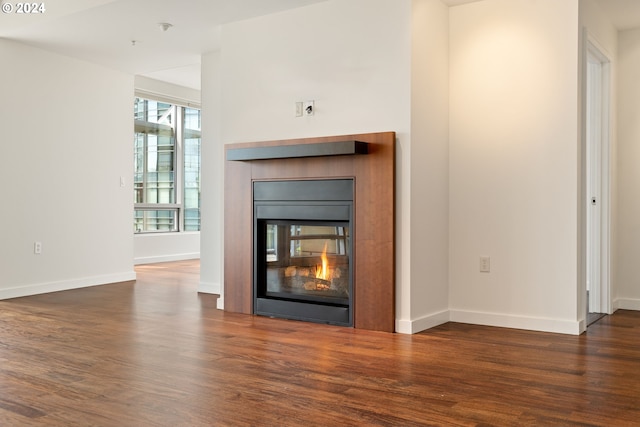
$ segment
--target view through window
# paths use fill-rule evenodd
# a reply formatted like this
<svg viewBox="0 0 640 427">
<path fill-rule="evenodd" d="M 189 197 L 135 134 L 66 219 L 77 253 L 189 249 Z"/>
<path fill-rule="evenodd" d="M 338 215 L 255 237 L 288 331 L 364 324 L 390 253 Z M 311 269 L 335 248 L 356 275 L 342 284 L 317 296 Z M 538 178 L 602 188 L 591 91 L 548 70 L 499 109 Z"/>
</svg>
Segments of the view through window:
<svg viewBox="0 0 640 427">
<path fill-rule="evenodd" d="M 201 113 L 199 109 L 172 104 L 148 99 L 136 98 L 134 106 L 135 131 L 134 138 L 134 229 L 135 233 L 158 232 L 200 231 L 200 180 Z"/>
</svg>

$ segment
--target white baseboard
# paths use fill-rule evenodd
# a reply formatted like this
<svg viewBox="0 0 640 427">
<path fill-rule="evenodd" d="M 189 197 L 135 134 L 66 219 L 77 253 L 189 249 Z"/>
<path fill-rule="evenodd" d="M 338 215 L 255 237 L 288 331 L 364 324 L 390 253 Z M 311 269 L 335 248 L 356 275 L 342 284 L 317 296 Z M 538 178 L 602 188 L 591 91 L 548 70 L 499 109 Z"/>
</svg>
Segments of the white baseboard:
<svg viewBox="0 0 640 427">
<path fill-rule="evenodd" d="M 167 262 L 188 260 L 201 258 L 199 252 L 194 253 L 189 253 L 166 255 L 162 256 L 142 257 L 134 258 L 134 265 L 149 264 Z"/>
<path fill-rule="evenodd" d="M 619 298 L 614 301 L 614 311 L 618 309 L 629 310 L 640 311 L 640 299 Z"/>
<path fill-rule="evenodd" d="M 578 335 L 582 332 L 580 321 L 574 321 L 558 319 L 529 317 L 523 316 L 478 312 L 474 312 L 458 310 L 450 310 L 450 321 L 454 322 L 519 329 L 567 334 Z"/>
<path fill-rule="evenodd" d="M 449 310 L 439 312 L 424 316 L 414 320 L 397 319 L 395 323 L 395 328 L 397 333 L 412 334 L 426 330 L 445 323 L 449 321 Z"/>
<path fill-rule="evenodd" d="M 219 295 L 221 291 L 221 287 L 220 283 L 202 282 L 200 282 L 197 291 L 200 293 L 215 294 Z"/>
<path fill-rule="evenodd" d="M 46 293 L 62 291 L 81 288 L 130 281 L 136 280 L 136 275 L 135 271 L 127 272 L 101 276 L 97 276 L 52 282 L 27 285 L 5 289 L 0 289 L 0 300 L 29 296 Z"/>
<path fill-rule="evenodd" d="M 222 310 L 224 310 L 224 297 L 222 294 L 217 300 L 217 309 Z"/>
</svg>

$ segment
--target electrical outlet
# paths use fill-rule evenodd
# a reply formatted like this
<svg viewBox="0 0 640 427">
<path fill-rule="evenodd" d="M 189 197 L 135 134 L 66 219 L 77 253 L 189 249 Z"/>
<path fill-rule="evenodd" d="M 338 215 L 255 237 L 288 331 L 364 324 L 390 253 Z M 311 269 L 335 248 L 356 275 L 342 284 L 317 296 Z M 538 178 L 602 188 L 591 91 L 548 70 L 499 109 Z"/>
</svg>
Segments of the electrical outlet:
<svg viewBox="0 0 640 427">
<path fill-rule="evenodd" d="M 486 256 L 481 256 L 480 259 L 480 264 L 479 266 L 480 272 L 484 272 L 486 273 L 490 272 L 490 257 Z"/>
<path fill-rule="evenodd" d="M 38 241 L 34 242 L 34 254 L 38 254 L 38 255 L 42 253 L 42 243 Z"/>
<path fill-rule="evenodd" d="M 313 116 L 315 111 L 314 101 L 305 101 L 303 104 L 304 115 L 307 116 Z"/>
</svg>

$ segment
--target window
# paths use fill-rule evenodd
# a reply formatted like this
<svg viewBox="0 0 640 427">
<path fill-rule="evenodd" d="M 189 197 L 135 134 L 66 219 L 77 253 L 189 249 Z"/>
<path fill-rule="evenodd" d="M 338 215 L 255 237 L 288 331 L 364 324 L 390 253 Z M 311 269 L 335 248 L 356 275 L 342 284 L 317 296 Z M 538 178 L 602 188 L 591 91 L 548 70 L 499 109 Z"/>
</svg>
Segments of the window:
<svg viewBox="0 0 640 427">
<path fill-rule="evenodd" d="M 200 157 L 201 135 L 201 117 L 200 110 L 192 108 L 183 108 L 184 120 L 184 198 L 183 202 L 184 210 L 184 231 L 200 231 L 200 174 L 201 162 Z"/>
<path fill-rule="evenodd" d="M 200 176 L 201 114 L 199 109 L 181 106 L 149 99 L 136 98 L 134 106 L 135 131 L 134 138 L 134 229 L 136 233 L 157 232 L 200 231 Z"/>
</svg>

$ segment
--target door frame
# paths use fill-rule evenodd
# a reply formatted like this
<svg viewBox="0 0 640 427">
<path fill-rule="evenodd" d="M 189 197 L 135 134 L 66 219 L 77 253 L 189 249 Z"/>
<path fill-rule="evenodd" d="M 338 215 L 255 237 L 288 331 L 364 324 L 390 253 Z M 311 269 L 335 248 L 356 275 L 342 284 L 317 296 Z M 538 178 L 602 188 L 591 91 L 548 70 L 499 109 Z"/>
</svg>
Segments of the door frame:
<svg viewBox="0 0 640 427">
<path fill-rule="evenodd" d="M 583 236 L 584 272 L 582 295 L 585 299 L 584 310 L 586 320 L 589 311 L 607 314 L 612 314 L 611 290 L 611 267 L 610 263 L 611 243 L 611 105 L 612 84 L 611 57 L 585 29 L 585 44 L 583 59 L 584 75 L 583 109 L 584 113 L 583 132 L 583 194 L 582 213 L 584 220 Z M 588 129 L 591 124 L 589 113 L 589 91 L 599 91 L 595 114 L 599 116 L 599 124 L 593 127 L 592 131 L 597 135 L 598 139 L 588 138 Z M 598 83 L 589 88 L 589 65 L 595 62 L 600 63 Z M 592 195 L 590 182 L 595 182 L 597 187 Z M 587 297 L 589 275 L 593 279 L 589 284 L 591 296 Z M 601 156 L 590 166 L 594 153 Z M 596 197 L 596 205 L 592 206 L 592 197 Z"/>
</svg>

